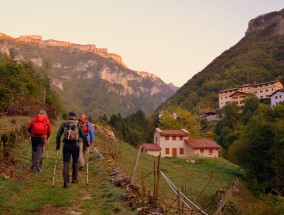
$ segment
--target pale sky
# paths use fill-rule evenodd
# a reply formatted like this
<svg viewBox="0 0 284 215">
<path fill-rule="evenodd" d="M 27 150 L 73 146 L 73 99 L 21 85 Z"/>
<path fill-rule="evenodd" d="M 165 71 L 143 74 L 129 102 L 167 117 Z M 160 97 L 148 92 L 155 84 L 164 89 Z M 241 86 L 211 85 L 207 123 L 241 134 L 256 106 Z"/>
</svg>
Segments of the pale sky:
<svg viewBox="0 0 284 215">
<path fill-rule="evenodd" d="M 259 15 L 283 9 L 284 0 L 9 0 L 0 0 L 1 5 L 0 20 L 0 32 L 16 38 L 22 35 L 41 35 L 44 40 L 51 39 L 80 44 L 93 44 L 100 48 L 107 48 L 108 52 L 120 55 L 128 68 L 138 71 L 145 71 L 155 74 L 167 83 L 172 83 L 177 86 L 182 86 L 195 74 L 199 72 L 223 52 L 236 44 L 245 34 L 249 21 Z"/>
</svg>

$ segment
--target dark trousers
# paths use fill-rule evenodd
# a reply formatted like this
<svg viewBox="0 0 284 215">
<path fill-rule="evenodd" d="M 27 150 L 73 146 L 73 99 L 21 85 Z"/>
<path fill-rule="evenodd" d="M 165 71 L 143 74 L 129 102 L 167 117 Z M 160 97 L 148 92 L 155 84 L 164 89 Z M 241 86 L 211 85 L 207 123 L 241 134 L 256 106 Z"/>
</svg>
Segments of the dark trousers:
<svg viewBox="0 0 284 215">
<path fill-rule="evenodd" d="M 40 169 L 41 167 L 42 161 L 42 157 L 43 149 L 45 138 L 39 137 L 31 137 L 32 145 L 32 168 Z"/>
<path fill-rule="evenodd" d="M 63 148 L 63 179 L 65 183 L 69 183 L 69 165 L 72 155 L 72 181 L 76 181 L 78 178 L 78 165 L 79 151 L 79 147 L 78 143 L 74 142 L 65 142 Z"/>
</svg>

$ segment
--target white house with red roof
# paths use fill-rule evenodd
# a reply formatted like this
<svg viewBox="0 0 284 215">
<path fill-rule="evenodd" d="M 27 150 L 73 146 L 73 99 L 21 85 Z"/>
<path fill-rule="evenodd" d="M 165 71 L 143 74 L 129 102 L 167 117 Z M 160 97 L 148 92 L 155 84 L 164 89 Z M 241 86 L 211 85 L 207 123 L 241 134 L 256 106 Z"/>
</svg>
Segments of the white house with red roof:
<svg viewBox="0 0 284 215">
<path fill-rule="evenodd" d="M 161 153 L 161 157 L 190 157 L 194 156 L 203 157 L 218 157 L 219 155 L 218 150 L 222 147 L 213 141 L 207 138 L 189 138 L 189 133 L 186 129 L 176 130 L 162 130 L 156 127 L 156 131 L 154 135 L 154 143 L 146 143 L 142 144 L 142 151 L 148 154 L 152 155 L 157 156 Z"/>
</svg>

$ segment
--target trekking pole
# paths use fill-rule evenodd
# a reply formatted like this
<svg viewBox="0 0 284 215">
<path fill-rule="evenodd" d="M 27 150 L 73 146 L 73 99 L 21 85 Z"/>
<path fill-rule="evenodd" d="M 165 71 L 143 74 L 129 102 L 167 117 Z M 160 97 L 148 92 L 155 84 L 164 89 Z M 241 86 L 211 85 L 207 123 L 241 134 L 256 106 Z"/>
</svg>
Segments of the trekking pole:
<svg viewBox="0 0 284 215">
<path fill-rule="evenodd" d="M 31 141 L 29 142 L 28 155 L 28 161 L 30 158 L 30 151 L 31 145 Z"/>
<path fill-rule="evenodd" d="M 48 151 L 49 140 L 49 138 L 46 144 L 46 169 L 48 166 L 48 157 L 49 159 L 48 155 Z"/>
<path fill-rule="evenodd" d="M 29 141 L 28 152 L 27 157 L 28 159 L 27 160 L 28 168 L 31 168 L 29 167 L 30 165 L 30 155 L 31 145 L 31 141 Z"/>
<path fill-rule="evenodd" d="M 87 176 L 86 185 L 88 185 L 88 176 L 89 170 L 88 172 L 89 160 L 89 148 L 88 146 L 87 153 Z"/>
<path fill-rule="evenodd" d="M 58 154 L 59 150 L 57 150 L 56 159 L 54 170 L 53 179 L 52 183 L 52 187 L 54 187 L 55 177 L 56 169 L 58 158 Z"/>
</svg>

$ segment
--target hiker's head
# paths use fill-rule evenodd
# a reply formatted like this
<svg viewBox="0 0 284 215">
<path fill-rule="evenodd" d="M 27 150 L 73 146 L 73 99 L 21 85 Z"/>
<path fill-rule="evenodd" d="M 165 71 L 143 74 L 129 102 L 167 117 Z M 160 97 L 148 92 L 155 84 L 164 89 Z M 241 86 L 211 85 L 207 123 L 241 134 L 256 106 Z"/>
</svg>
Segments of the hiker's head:
<svg viewBox="0 0 284 215">
<path fill-rule="evenodd" d="M 85 114 L 81 114 L 80 119 L 87 119 L 86 115 Z"/>
<path fill-rule="evenodd" d="M 47 115 L 46 111 L 44 110 L 40 110 L 39 114 L 42 115 Z"/>
<path fill-rule="evenodd" d="M 74 112 L 70 112 L 69 115 L 69 119 L 74 120 L 76 119 L 76 113 Z"/>
</svg>

